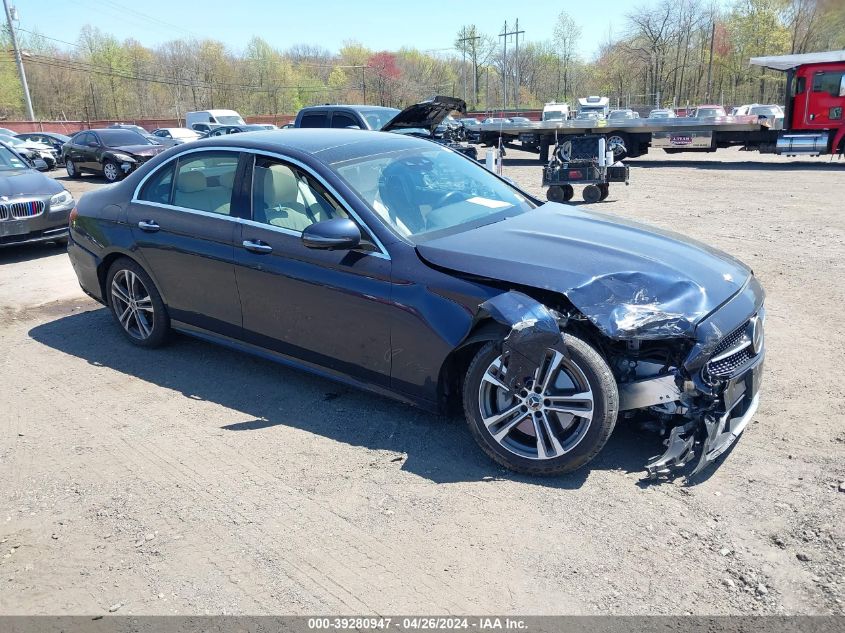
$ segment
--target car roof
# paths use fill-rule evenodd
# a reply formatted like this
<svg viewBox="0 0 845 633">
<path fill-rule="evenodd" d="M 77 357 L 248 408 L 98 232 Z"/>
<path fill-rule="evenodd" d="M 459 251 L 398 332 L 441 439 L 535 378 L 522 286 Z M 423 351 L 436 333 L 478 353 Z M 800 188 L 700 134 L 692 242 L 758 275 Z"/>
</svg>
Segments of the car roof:
<svg viewBox="0 0 845 633">
<path fill-rule="evenodd" d="M 319 161 L 330 165 L 335 163 L 388 152 L 414 148 L 429 149 L 446 148 L 429 140 L 409 135 L 378 131 L 323 128 L 295 128 L 286 130 L 272 130 L 249 132 L 240 134 L 206 138 L 192 143 L 190 148 L 194 151 L 202 146 L 243 148 L 271 152 L 308 154 Z"/>
<path fill-rule="evenodd" d="M 305 111 L 318 111 L 340 109 L 342 108 L 354 110 L 383 111 L 388 111 L 397 110 L 397 108 L 393 108 L 382 106 L 360 105 L 341 104 L 327 105 L 322 105 L 307 106 L 301 109 L 300 112 Z"/>
</svg>

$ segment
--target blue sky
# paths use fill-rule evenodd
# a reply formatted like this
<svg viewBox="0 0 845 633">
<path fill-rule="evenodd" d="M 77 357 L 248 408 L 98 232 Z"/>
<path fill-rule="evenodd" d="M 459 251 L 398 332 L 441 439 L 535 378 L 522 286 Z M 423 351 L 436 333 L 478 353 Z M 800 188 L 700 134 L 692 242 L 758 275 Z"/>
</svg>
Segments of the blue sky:
<svg viewBox="0 0 845 633">
<path fill-rule="evenodd" d="M 499 34 L 506 18 L 510 26 L 517 17 L 527 40 L 544 40 L 552 37 L 556 15 L 566 9 L 582 27 L 581 56 L 591 58 L 611 30 L 617 36 L 624 27 L 624 14 L 638 4 L 650 4 L 656 0 L 540 1 L 522 3 L 502 0 L 486 0 L 472 3 L 450 2 L 435 3 L 404 0 L 278 0 L 143 0 L 10 0 L 17 6 L 20 18 L 19 26 L 57 39 L 75 41 L 82 26 L 89 24 L 120 38 L 134 37 L 149 47 L 174 38 L 195 36 L 219 39 L 234 51 L 241 51 L 250 37 L 257 35 L 283 49 L 295 44 L 319 44 L 335 52 L 345 40 L 354 39 L 373 49 L 394 50 L 406 45 L 425 50 L 445 49 L 453 45 L 455 34 L 463 24 L 475 23 L 484 33 Z"/>
</svg>

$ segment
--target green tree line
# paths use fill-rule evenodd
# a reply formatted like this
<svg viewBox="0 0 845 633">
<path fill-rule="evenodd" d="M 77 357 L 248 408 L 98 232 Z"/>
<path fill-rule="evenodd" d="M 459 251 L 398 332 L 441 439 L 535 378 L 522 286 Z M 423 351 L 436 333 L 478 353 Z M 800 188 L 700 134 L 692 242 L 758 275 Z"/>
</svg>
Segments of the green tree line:
<svg viewBox="0 0 845 633">
<path fill-rule="evenodd" d="M 330 102 L 360 102 L 401 107 L 436 94 L 465 96 L 472 110 L 489 111 L 507 107 L 537 108 L 550 101 L 569 101 L 590 94 L 608 95 L 614 104 L 680 106 L 708 101 L 731 105 L 753 102 L 783 102 L 784 75 L 748 65 L 753 56 L 845 49 L 845 3 L 840 0 L 737 0 L 721 10 L 710 0 L 658 0 L 631 6 L 620 33 L 608 38 L 592 58 L 584 53 L 580 26 L 570 13 L 560 12 L 551 38 L 544 40 L 521 39 L 517 57 L 512 40 L 505 55 L 502 38 L 467 23 L 457 30 L 453 50 L 433 52 L 407 47 L 396 51 L 375 51 L 355 41 L 346 41 L 337 52 L 310 45 L 283 46 L 254 36 L 239 53 L 212 39 L 178 39 L 150 48 L 133 39 L 121 40 L 87 25 L 74 43 L 53 39 L 52 35 L 18 30 L 36 117 L 49 120 L 181 118 L 186 111 L 211 108 L 233 108 L 245 115 L 294 114 L 301 106 Z M 23 119 L 23 98 L 12 55 L 8 30 L 0 33 L 0 119 Z"/>
</svg>

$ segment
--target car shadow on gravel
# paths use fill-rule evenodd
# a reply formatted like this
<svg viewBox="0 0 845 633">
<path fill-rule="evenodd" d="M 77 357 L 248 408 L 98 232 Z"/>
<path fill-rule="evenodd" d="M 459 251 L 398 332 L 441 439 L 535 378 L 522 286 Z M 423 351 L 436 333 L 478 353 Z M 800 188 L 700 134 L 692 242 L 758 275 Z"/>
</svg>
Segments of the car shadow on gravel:
<svg viewBox="0 0 845 633">
<path fill-rule="evenodd" d="M 298 370 L 183 335 L 174 335 L 167 346 L 154 350 L 139 349 L 125 340 L 106 309 L 100 308 L 67 316 L 33 327 L 28 334 L 37 342 L 83 360 L 96 367 L 105 367 L 181 394 L 188 399 L 207 401 L 244 414 L 244 420 L 217 427 L 232 433 L 261 433 L 280 425 L 305 430 L 346 444 L 373 449 L 373 468 L 402 460 L 402 469 L 437 483 L 503 479 L 562 489 L 580 488 L 593 470 L 605 470 L 642 474 L 644 461 L 663 450 L 657 435 L 639 432 L 624 424 L 619 425 L 604 449 L 588 467 L 564 476 L 544 478 L 520 476 L 497 466 L 477 448 L 463 420 L 455 416 L 446 418 Z M 211 419 L 209 425 L 219 424 Z"/>
</svg>

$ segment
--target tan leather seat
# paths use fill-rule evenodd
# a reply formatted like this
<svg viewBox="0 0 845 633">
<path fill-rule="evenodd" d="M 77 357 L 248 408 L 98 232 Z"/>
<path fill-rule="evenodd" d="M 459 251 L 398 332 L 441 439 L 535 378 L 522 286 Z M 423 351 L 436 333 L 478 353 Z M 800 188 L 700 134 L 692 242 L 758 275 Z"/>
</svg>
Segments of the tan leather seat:
<svg viewBox="0 0 845 633">
<path fill-rule="evenodd" d="M 258 172 L 263 172 L 263 200 L 256 210 L 257 220 L 262 221 L 261 214 L 265 215 L 263 221 L 273 226 L 299 231 L 303 230 L 313 222 L 308 216 L 306 208 L 299 200 L 299 191 L 296 178 L 291 169 L 283 165 L 275 164 L 267 168 L 259 168 Z"/>
<path fill-rule="evenodd" d="M 173 204 L 181 207 L 226 215 L 230 214 L 230 207 L 232 188 L 224 186 L 209 187 L 205 175 L 199 170 L 180 172 L 177 177 L 176 190 L 174 194 Z M 224 181 L 225 174 L 220 176 L 220 182 Z M 233 183 L 234 174 L 230 176 Z"/>
</svg>

